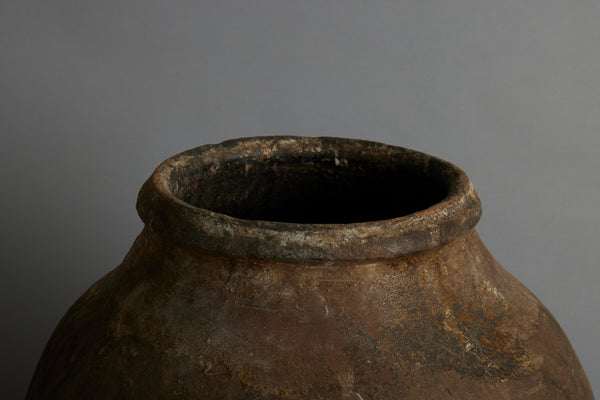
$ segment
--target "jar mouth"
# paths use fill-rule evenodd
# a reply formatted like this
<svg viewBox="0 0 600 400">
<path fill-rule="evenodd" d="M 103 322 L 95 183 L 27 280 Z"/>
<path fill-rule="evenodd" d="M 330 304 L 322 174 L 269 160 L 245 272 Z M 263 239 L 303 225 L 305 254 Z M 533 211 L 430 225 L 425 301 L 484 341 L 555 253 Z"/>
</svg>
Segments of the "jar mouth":
<svg viewBox="0 0 600 400">
<path fill-rule="evenodd" d="M 140 217 L 152 230 L 177 242 L 210 251 L 257 258 L 305 260 L 316 259 L 343 260 L 394 257 L 428 249 L 450 241 L 472 229 L 480 218 L 481 207 L 478 195 L 464 172 L 446 161 L 409 149 L 364 140 L 322 137 L 269 136 L 230 140 L 220 144 L 200 146 L 169 158 L 157 168 L 141 189 L 137 206 Z"/>
</svg>

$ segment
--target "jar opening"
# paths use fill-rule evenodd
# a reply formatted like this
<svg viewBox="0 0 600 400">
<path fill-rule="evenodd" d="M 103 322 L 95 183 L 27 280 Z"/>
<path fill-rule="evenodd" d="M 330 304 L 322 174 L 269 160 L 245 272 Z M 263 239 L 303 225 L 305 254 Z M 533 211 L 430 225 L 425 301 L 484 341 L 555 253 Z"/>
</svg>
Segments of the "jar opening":
<svg viewBox="0 0 600 400">
<path fill-rule="evenodd" d="M 143 186 L 138 197 L 137 210 L 145 224 L 156 233 L 182 244 L 189 245 L 208 251 L 251 257 L 296 260 L 344 260 L 394 257 L 428 249 L 450 241 L 472 229 L 480 218 L 481 206 L 477 193 L 464 172 L 446 161 L 410 149 L 357 139 L 271 136 L 236 139 L 217 144 L 198 147 L 169 158 L 159 166 Z"/>
<path fill-rule="evenodd" d="M 197 169 L 197 174 L 180 176 L 171 188 L 176 197 L 193 206 L 240 219 L 307 224 L 346 224 L 391 219 L 408 215 L 425 209 L 441 201 L 448 196 L 453 180 L 439 168 L 424 169 L 412 162 L 409 157 L 377 156 L 362 153 L 353 148 L 341 149 L 321 149 L 317 151 L 298 154 L 283 151 L 277 154 L 253 154 L 243 158 L 224 161 Z"/>
</svg>

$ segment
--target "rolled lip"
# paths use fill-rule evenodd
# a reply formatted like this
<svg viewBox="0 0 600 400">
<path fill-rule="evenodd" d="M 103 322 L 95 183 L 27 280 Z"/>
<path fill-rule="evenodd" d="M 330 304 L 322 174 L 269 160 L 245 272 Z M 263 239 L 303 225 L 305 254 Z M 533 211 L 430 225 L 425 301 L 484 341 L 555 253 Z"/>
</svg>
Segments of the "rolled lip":
<svg viewBox="0 0 600 400">
<path fill-rule="evenodd" d="M 413 150 L 365 140 L 325 137 L 264 136 L 235 139 L 216 144 L 205 145 L 188 150 L 169 158 L 159 165 L 140 190 L 137 202 L 138 213 L 144 223 L 157 234 L 177 243 L 208 252 L 253 258 L 298 261 L 321 260 L 362 260 L 397 257 L 434 248 L 465 234 L 475 227 L 481 216 L 481 204 L 478 194 L 464 171 L 450 163 L 435 157 Z M 172 193 L 170 184 L 173 172 L 184 171 L 184 167 L 196 162 L 217 162 L 245 156 L 249 154 L 274 154 L 279 151 L 303 151 L 307 149 L 314 151 L 327 146 L 353 146 L 370 151 L 379 151 L 382 155 L 401 152 L 425 165 L 435 162 L 452 172 L 454 180 L 447 196 L 441 201 L 425 209 L 396 218 L 375 221 L 343 224 L 310 224 L 241 219 L 194 206 L 183 201 Z"/>
</svg>

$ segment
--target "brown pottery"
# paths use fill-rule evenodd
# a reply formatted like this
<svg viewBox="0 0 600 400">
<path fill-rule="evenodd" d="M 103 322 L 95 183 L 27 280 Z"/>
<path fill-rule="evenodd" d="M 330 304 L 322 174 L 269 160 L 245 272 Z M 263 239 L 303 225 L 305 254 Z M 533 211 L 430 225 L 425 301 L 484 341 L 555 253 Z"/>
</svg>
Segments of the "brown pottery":
<svg viewBox="0 0 600 400">
<path fill-rule="evenodd" d="M 88 289 L 61 320 L 42 354 L 26 399 L 463 399 L 542 399 L 593 400 L 591 388 L 574 351 L 557 322 L 537 298 L 499 264 L 482 243 L 474 227 L 482 214 L 478 195 L 465 173 L 450 163 L 416 151 L 366 141 L 336 138 L 255 137 L 198 147 L 170 158 L 159 166 L 140 190 L 137 208 L 145 227 L 120 265 Z"/>
</svg>

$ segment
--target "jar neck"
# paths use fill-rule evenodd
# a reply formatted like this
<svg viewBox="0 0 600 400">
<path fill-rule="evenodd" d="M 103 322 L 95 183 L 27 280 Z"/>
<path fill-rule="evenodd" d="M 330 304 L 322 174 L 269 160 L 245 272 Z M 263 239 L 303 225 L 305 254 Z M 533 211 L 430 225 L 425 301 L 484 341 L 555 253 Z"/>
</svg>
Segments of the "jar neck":
<svg viewBox="0 0 600 400">
<path fill-rule="evenodd" d="M 138 197 L 137 210 L 143 222 L 157 234 L 184 245 L 190 245 L 206 251 L 242 256 L 297 261 L 320 260 L 360 260 L 401 256 L 437 247 L 465 234 L 475 226 L 481 215 L 481 204 L 476 191 L 465 173 L 450 163 L 413 150 L 362 140 L 334 138 L 280 137 L 245 138 L 227 141 L 220 144 L 197 147 L 170 158 L 161 164 L 143 186 Z"/>
</svg>

